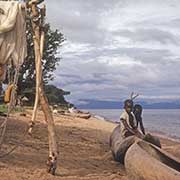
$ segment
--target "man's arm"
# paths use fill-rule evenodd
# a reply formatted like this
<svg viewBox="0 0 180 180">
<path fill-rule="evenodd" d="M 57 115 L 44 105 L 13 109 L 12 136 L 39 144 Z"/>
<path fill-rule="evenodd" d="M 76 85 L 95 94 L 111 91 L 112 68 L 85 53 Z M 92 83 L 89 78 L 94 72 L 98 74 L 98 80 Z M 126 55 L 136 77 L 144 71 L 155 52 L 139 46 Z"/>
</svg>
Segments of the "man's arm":
<svg viewBox="0 0 180 180">
<path fill-rule="evenodd" d="M 140 128 L 143 134 L 145 135 L 145 130 L 143 125 L 142 118 L 140 120 Z"/>
<path fill-rule="evenodd" d="M 121 120 L 125 128 L 130 132 L 135 135 L 135 132 L 130 128 L 125 119 L 121 118 L 120 120 Z"/>
</svg>

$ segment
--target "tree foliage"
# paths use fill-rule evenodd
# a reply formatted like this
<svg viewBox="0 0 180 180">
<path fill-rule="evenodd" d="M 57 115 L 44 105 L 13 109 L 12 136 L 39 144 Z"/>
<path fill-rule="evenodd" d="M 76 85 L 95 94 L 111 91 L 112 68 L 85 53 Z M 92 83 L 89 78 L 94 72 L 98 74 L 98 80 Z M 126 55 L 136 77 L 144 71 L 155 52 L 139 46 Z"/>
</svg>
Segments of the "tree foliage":
<svg viewBox="0 0 180 180">
<path fill-rule="evenodd" d="M 44 50 L 42 60 L 43 75 L 42 76 L 43 81 L 46 85 L 49 81 L 53 80 L 53 73 L 57 66 L 60 61 L 60 53 L 59 48 L 65 40 L 63 34 L 57 30 L 54 31 L 51 29 L 49 24 L 45 24 L 45 39 Z M 35 57 L 34 50 L 33 37 L 31 24 L 29 20 L 27 20 L 27 56 L 21 68 L 19 80 L 19 85 L 22 87 L 34 87 L 35 85 Z"/>
<path fill-rule="evenodd" d="M 65 40 L 65 39 L 62 33 L 58 30 L 53 30 L 50 25 L 48 22 L 44 27 L 45 34 L 45 38 L 44 49 L 42 60 L 42 80 L 45 86 L 45 92 L 51 104 L 58 103 L 67 104 L 63 96 L 69 94 L 69 92 L 66 92 L 54 86 L 50 85 L 47 84 L 54 79 L 54 75 L 53 73 L 56 69 L 56 68 L 59 63 L 61 58 L 60 57 L 61 53 L 60 52 L 60 48 Z M 26 96 L 29 100 L 29 101 L 32 105 L 34 100 L 35 94 L 36 77 L 35 68 L 35 56 L 33 40 L 33 33 L 30 19 L 28 18 L 27 17 L 26 24 L 26 28 L 27 50 L 27 56 L 22 66 L 21 67 L 19 74 L 18 87 L 18 94 L 22 96 Z M 13 68 L 10 68 L 9 73 L 10 71 L 10 78 L 7 77 L 4 83 L 8 84 L 8 81 L 12 81 L 13 80 L 14 70 Z M 24 0 L 24 2 L 28 2 L 30 0 Z"/>
<path fill-rule="evenodd" d="M 65 91 L 56 87 L 53 85 L 46 85 L 45 88 L 45 92 L 47 95 L 47 97 L 50 103 L 50 104 L 54 105 L 52 104 L 58 104 L 56 105 L 60 104 L 63 105 L 67 105 L 67 102 L 64 97 L 65 95 L 69 95 L 71 93 L 66 91 Z"/>
<path fill-rule="evenodd" d="M 59 50 L 65 40 L 63 34 L 57 30 L 52 30 L 49 24 L 45 24 L 45 39 L 44 50 L 42 60 L 42 69 L 43 67 L 42 77 L 43 83 L 46 85 L 54 78 L 53 73 L 56 69 L 56 68 L 60 61 L 60 52 Z M 29 18 L 27 21 L 27 56 L 21 68 L 19 77 L 18 86 L 18 90 L 19 94 L 26 94 L 26 96 L 32 96 L 33 94 L 33 97 L 27 97 L 33 100 L 35 92 L 35 77 L 36 79 L 35 70 L 35 57 L 33 39 L 32 29 L 31 24 Z"/>
</svg>

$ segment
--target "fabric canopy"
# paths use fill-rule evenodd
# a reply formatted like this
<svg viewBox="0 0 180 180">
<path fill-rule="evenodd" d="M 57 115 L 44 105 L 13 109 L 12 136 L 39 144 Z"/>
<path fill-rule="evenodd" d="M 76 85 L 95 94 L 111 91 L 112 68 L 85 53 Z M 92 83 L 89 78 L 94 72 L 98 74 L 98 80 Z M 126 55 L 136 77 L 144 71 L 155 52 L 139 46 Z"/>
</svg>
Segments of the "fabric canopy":
<svg viewBox="0 0 180 180">
<path fill-rule="evenodd" d="M 18 68 L 23 62 L 27 54 L 26 35 L 25 11 L 22 7 L 21 3 L 20 3 L 16 1 L 0 1 L 0 65 L 3 66 L 7 64 L 11 61 L 13 61 L 13 65 Z"/>
</svg>

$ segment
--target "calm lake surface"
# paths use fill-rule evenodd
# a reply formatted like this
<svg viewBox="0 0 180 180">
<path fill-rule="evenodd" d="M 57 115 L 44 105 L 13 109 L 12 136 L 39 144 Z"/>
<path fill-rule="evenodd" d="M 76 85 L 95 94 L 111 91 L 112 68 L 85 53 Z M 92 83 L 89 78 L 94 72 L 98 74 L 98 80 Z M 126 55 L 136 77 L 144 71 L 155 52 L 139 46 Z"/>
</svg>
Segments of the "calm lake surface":
<svg viewBox="0 0 180 180">
<path fill-rule="evenodd" d="M 143 114 L 143 119 L 144 125 L 146 129 L 152 132 L 159 133 L 166 136 L 177 139 L 180 139 L 180 109 L 166 110 L 168 109 L 157 109 L 153 110 L 148 109 L 144 109 Z M 101 119 L 104 119 L 102 118 L 115 122 L 119 122 L 119 118 L 122 111 L 123 110 L 115 109 L 89 109 L 87 110 Z"/>
</svg>

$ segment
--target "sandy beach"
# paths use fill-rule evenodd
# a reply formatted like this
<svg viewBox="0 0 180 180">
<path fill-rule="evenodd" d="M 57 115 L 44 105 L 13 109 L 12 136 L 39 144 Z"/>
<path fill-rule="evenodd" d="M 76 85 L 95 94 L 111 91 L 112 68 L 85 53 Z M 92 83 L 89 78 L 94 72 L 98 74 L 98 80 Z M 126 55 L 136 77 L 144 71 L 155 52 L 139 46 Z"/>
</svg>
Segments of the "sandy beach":
<svg viewBox="0 0 180 180">
<path fill-rule="evenodd" d="M 92 117 L 88 119 L 78 118 L 73 116 L 63 115 L 54 115 L 54 118 L 56 126 L 57 137 L 59 148 L 58 167 L 56 176 L 53 176 L 46 173 L 46 162 L 48 155 L 48 142 L 47 127 L 42 112 L 39 111 L 36 125 L 34 129 L 32 137 L 29 136 L 23 137 L 23 134 L 26 128 L 27 124 L 31 118 L 31 113 L 28 113 L 26 117 L 20 116 L 18 113 L 13 115 L 9 121 L 6 136 L 5 143 L 3 146 L 3 151 L 5 152 L 10 149 L 16 144 L 19 143 L 19 147 L 11 154 L 0 159 L 0 175 L 2 180 L 37 180 L 35 179 L 44 180 L 58 179 L 77 180 L 83 179 L 92 180 L 100 179 L 107 180 L 112 180 L 119 179 L 126 180 L 127 178 L 124 166 L 113 160 L 108 144 L 109 140 L 109 136 L 116 124 L 106 121 L 97 119 Z M 180 143 L 163 138 L 161 138 L 162 148 L 171 153 L 175 156 L 180 158 Z"/>
</svg>

